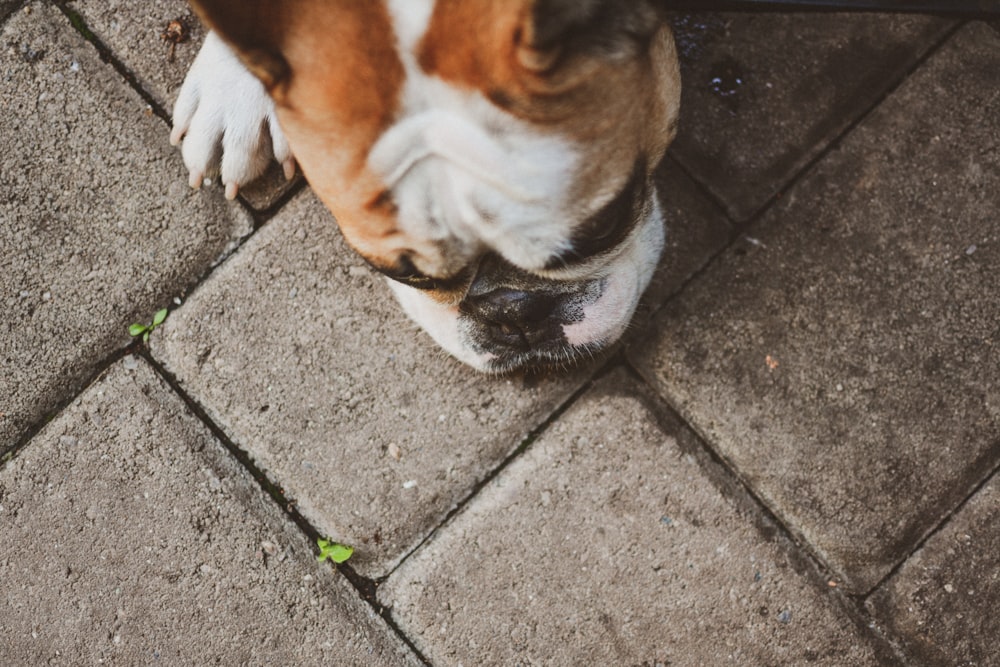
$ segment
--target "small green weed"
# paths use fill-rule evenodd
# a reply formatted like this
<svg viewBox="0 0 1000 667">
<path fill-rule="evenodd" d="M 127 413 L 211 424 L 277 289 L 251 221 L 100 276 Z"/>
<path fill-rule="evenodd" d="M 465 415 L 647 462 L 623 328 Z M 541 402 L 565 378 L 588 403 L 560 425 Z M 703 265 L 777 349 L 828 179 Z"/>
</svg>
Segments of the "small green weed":
<svg viewBox="0 0 1000 667">
<path fill-rule="evenodd" d="M 168 313 L 168 309 L 164 308 L 155 313 L 150 324 L 140 324 L 136 323 L 129 326 L 128 331 L 132 337 L 142 336 L 143 343 L 148 343 L 149 337 L 152 332 L 165 321 Z"/>
<path fill-rule="evenodd" d="M 318 562 L 323 562 L 328 559 L 332 560 L 335 563 L 339 564 L 344 562 L 350 558 L 354 551 L 353 547 L 348 546 L 320 538 L 316 541 L 321 553 L 317 558 Z"/>
</svg>

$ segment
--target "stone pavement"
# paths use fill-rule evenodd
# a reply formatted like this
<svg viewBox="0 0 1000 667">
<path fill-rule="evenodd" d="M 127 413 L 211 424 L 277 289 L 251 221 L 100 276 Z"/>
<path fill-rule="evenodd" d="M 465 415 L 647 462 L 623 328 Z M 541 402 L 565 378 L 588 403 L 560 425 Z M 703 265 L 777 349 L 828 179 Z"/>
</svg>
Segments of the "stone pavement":
<svg viewBox="0 0 1000 667">
<path fill-rule="evenodd" d="M 381 281 L 347 250 L 332 221 L 301 181 L 285 184 L 275 173 L 228 204 L 219 188 L 190 192 L 178 153 L 167 144 L 167 112 L 203 34 L 195 21 L 172 61 L 160 34 L 170 19 L 191 16 L 179 0 L 37 2 L 0 2 L 0 304 L 0 664 L 677 665 L 1000 665 L 1000 387 L 1000 36 L 997 25 L 901 16 L 697 15 L 675 17 L 686 84 L 681 134 L 659 176 L 670 223 L 667 255 L 625 344 L 610 356 L 561 374 L 483 378 L 446 357 L 399 312 Z M 340 568 L 315 560 L 320 535 L 355 546 L 355 555 Z M 146 345 L 128 337 L 127 326 L 168 305 L 172 312 Z"/>
</svg>

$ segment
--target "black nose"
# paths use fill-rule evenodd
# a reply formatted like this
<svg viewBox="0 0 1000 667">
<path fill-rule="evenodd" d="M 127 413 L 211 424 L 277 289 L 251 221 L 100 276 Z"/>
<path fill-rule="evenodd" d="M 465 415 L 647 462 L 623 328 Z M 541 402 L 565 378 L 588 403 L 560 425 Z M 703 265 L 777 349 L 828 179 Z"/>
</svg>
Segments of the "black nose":
<svg viewBox="0 0 1000 667">
<path fill-rule="evenodd" d="M 556 316 L 558 301 L 554 295 L 503 288 L 499 288 L 482 294 L 467 296 L 460 307 L 463 312 L 477 319 L 484 327 L 492 342 L 501 346 L 525 351 L 562 338 L 562 331 Z"/>
</svg>

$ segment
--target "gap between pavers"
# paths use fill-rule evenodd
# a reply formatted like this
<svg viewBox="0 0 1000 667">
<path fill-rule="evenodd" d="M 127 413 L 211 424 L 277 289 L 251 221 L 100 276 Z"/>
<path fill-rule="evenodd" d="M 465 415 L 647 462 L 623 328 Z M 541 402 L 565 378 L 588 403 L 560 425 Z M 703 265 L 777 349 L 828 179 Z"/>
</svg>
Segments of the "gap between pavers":
<svg viewBox="0 0 1000 667">
<path fill-rule="evenodd" d="M 310 543 L 147 364 L 130 356 L 110 368 L 0 471 L 0 577 L 5 594 L 0 606 L 0 665 L 71 664 L 300 664 L 421 665 L 412 653 L 333 568 L 317 563 Z"/>
<path fill-rule="evenodd" d="M 982 23 L 965 27 L 862 123 L 752 230 L 755 240 L 734 247 L 660 313 L 652 338 L 629 354 L 635 365 L 718 451 L 779 516 L 859 592 L 869 591 L 944 517 L 976 487 L 997 462 L 1000 419 L 998 321 L 1000 286 L 1000 160 L 995 145 L 1000 132 L 1000 90 L 995 86 L 1000 65 L 1000 37 Z"/>
<path fill-rule="evenodd" d="M 474 373 L 446 356 L 400 310 L 380 278 L 346 247 L 331 217 L 309 191 L 296 197 L 173 316 L 161 334 L 154 336 L 153 351 L 186 390 L 322 532 L 359 548 L 354 565 L 368 576 L 382 576 L 414 547 L 593 372 L 594 366 L 546 375 L 492 378 Z M 668 249 L 647 299 L 647 309 L 656 306 L 729 241 L 730 229 L 723 216 L 676 166 L 667 163 L 657 174 L 668 225 Z"/>
<path fill-rule="evenodd" d="M 684 89 L 680 130 L 671 153 L 722 201 L 735 222 L 744 223 L 871 106 L 957 24 L 953 21 L 917 16 L 864 14 L 748 13 L 740 14 L 693 14 L 673 18 L 681 60 Z"/>
<path fill-rule="evenodd" d="M 619 370 L 592 388 L 383 584 L 378 593 L 398 625 L 432 664 L 465 665 L 796 665 L 895 665 L 888 648 L 856 625 L 837 590 L 827 586 L 721 468 L 711 462 L 693 434 L 648 397 L 641 386 Z"/>
<path fill-rule="evenodd" d="M 905 649 L 915 664 L 924 665 L 994 667 L 1000 664 L 997 642 L 1000 632 L 1000 569 L 1000 482 L 995 475 L 947 524 L 941 531 L 931 537 L 868 601 L 872 613 L 901 638 Z"/>
<path fill-rule="evenodd" d="M 6 80 L 0 106 L 0 180 L 4 184 L 0 202 L 0 440 L 0 456 L 65 399 L 69 400 L 107 357 L 128 343 L 127 326 L 134 321 L 148 321 L 154 311 L 182 293 L 252 227 L 250 220 L 237 205 L 228 205 L 220 196 L 191 192 L 185 182 L 180 158 L 166 142 L 164 124 L 73 29 L 67 19 L 49 4 L 33 3 L 17 11 L 2 27 L 0 61 Z"/>
<path fill-rule="evenodd" d="M 549 376 L 498 379 L 480 375 L 451 359 L 402 314 L 383 282 L 345 245 L 333 219 L 309 191 L 295 198 L 203 284 L 152 338 L 152 351 L 184 389 L 257 464 L 320 532 L 358 548 L 352 564 L 369 577 L 385 573 L 462 499 L 588 377 L 589 369 Z"/>
</svg>

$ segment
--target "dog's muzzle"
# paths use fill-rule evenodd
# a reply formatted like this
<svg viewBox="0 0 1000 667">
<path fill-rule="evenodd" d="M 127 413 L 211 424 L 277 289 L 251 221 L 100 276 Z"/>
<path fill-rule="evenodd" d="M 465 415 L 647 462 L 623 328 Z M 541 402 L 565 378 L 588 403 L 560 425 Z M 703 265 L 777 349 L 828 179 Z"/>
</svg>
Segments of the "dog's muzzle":
<svg viewBox="0 0 1000 667">
<path fill-rule="evenodd" d="M 614 255 L 577 279 L 554 279 L 520 269 L 495 252 L 488 253 L 477 262 L 471 279 L 457 301 L 435 300 L 425 291 L 391 279 L 387 280 L 406 313 L 429 333 L 439 345 L 462 361 L 482 371 L 501 373 L 524 367 L 564 366 L 592 357 L 611 346 L 625 331 L 642 293 L 649 283 L 663 247 L 664 239 L 663 217 L 653 188 L 638 215 L 640 222 L 614 250 Z"/>
<path fill-rule="evenodd" d="M 518 269 L 492 253 L 484 259 L 459 308 L 461 326 L 472 346 L 482 353 L 493 355 L 499 359 L 557 358 L 569 345 L 565 331 L 565 326 L 581 321 L 584 316 L 584 308 L 598 299 L 602 292 L 602 281 L 562 282 L 541 279 Z"/>
</svg>

